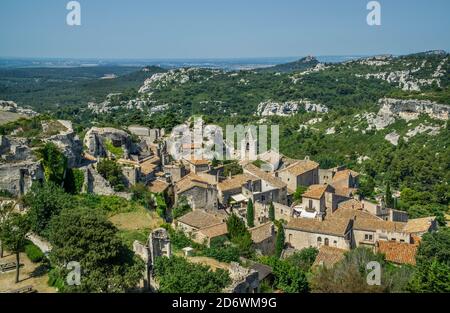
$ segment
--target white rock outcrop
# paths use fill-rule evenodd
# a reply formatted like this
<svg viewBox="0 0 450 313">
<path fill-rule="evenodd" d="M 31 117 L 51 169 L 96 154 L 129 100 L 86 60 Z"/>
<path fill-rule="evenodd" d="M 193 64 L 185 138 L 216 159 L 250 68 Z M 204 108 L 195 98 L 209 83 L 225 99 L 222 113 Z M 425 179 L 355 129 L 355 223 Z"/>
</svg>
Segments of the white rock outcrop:
<svg viewBox="0 0 450 313">
<path fill-rule="evenodd" d="M 328 108 L 321 104 L 317 104 L 312 102 L 308 100 L 301 100 L 299 101 L 288 101 L 283 103 L 270 101 L 263 102 L 258 105 L 257 111 L 257 115 L 262 116 L 290 116 L 298 112 L 302 108 L 309 112 L 328 113 Z"/>
</svg>

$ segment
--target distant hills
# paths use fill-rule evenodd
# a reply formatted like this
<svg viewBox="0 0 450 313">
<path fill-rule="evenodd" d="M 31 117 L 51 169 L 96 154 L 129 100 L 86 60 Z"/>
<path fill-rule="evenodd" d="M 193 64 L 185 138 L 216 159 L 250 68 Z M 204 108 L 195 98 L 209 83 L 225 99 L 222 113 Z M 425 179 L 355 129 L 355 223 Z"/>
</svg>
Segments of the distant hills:
<svg viewBox="0 0 450 313">
<path fill-rule="evenodd" d="M 288 73 L 298 71 L 303 71 L 316 66 L 319 62 L 316 57 L 311 56 L 307 56 L 296 61 L 277 65 L 270 67 L 264 68 L 257 70 L 260 72 L 275 72 Z"/>
</svg>

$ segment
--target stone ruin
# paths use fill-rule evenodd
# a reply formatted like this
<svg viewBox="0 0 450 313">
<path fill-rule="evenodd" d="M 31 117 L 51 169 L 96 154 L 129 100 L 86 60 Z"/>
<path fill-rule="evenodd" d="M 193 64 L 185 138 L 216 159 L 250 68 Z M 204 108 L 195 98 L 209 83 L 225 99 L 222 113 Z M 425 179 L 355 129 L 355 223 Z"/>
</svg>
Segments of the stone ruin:
<svg viewBox="0 0 450 313">
<path fill-rule="evenodd" d="M 260 283 L 259 279 L 258 272 L 253 269 L 243 267 L 236 262 L 232 262 L 228 270 L 230 274 L 230 277 L 232 281 L 231 285 L 227 287 L 224 291 L 226 293 L 255 293 L 259 292 Z"/>
<path fill-rule="evenodd" d="M 169 235 L 167 230 L 163 228 L 158 228 L 151 232 L 149 236 L 147 244 L 143 244 L 136 240 L 133 244 L 133 251 L 144 261 L 146 265 L 145 274 L 145 278 L 143 284 L 144 289 L 157 290 L 158 286 L 154 279 L 153 270 L 153 266 L 155 261 L 157 257 L 165 257 L 170 258 L 172 253 L 171 249 L 171 245 Z"/>
</svg>

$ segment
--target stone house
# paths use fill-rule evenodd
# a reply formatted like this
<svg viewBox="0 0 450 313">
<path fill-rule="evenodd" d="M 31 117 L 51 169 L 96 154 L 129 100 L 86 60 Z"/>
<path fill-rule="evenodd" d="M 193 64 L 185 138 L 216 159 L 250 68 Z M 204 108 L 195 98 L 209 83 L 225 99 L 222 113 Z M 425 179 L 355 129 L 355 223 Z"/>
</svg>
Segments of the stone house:
<svg viewBox="0 0 450 313">
<path fill-rule="evenodd" d="M 309 212 L 315 212 L 319 218 L 323 217 L 327 214 L 332 214 L 332 212 L 336 210 L 337 206 L 337 200 L 335 194 L 335 189 L 331 186 L 326 184 L 324 185 L 311 185 L 307 190 L 302 196 L 302 202 L 299 209 Z"/>
<path fill-rule="evenodd" d="M 332 218 L 322 221 L 316 219 L 300 218 L 293 218 L 285 227 L 285 231 L 286 241 L 289 246 L 297 250 L 301 250 L 305 248 L 314 247 L 320 248 L 322 245 L 329 246 L 345 250 L 350 250 L 352 241 L 352 220 L 345 218 Z"/>
<path fill-rule="evenodd" d="M 436 231 L 438 228 L 438 224 L 436 218 L 437 217 L 425 217 L 423 218 L 411 219 L 407 221 L 405 226 L 403 230 L 413 236 L 416 236 L 421 238 L 424 234 L 429 232 Z"/>
<path fill-rule="evenodd" d="M 210 184 L 196 174 L 190 173 L 175 184 L 175 202 L 177 202 L 180 197 L 184 196 L 193 210 L 200 210 L 198 209 L 214 211 L 218 209 L 218 205 L 217 196 L 218 194 L 216 186 Z"/>
<path fill-rule="evenodd" d="M 303 186 L 307 186 L 314 185 L 319 183 L 319 164 L 306 158 L 305 160 L 300 160 L 289 166 L 277 172 L 277 176 L 286 184 L 288 189 L 290 193 L 294 193 L 298 187 Z"/>
<path fill-rule="evenodd" d="M 254 204 L 255 214 L 255 225 L 263 224 L 269 222 L 270 218 L 269 217 L 269 210 L 270 204 L 264 204 L 257 202 Z M 293 208 L 279 203 L 274 202 L 273 205 L 274 206 L 275 218 L 277 220 L 283 220 L 289 222 L 293 216 Z"/>
<path fill-rule="evenodd" d="M 251 198 L 254 203 L 259 202 L 266 204 L 273 202 L 275 202 L 283 204 L 287 204 L 287 185 L 278 178 L 273 176 L 270 174 L 263 171 L 254 165 L 252 164 L 247 164 L 244 168 L 244 173 L 249 174 L 255 176 L 260 179 L 260 184 L 251 184 L 249 187 L 248 185 L 243 187 L 243 193 L 247 198 Z"/>
<path fill-rule="evenodd" d="M 174 163 L 172 164 L 168 164 L 164 166 L 163 170 L 166 174 L 170 175 L 172 182 L 176 183 L 177 182 L 181 180 L 182 178 L 188 174 L 188 172 L 184 166 L 182 164 L 178 163 Z"/>
<path fill-rule="evenodd" d="M 407 243 L 411 243 L 411 238 L 410 234 L 403 230 L 406 224 L 407 223 L 387 221 L 380 219 L 355 218 L 353 225 L 353 237 L 354 241 L 353 244 L 356 248 L 362 246 L 374 249 L 377 241 L 395 241 Z"/>
<path fill-rule="evenodd" d="M 184 215 L 175 221 L 175 228 L 183 232 L 187 236 L 191 238 L 195 242 L 202 244 L 210 245 L 212 239 L 224 236 L 227 234 L 227 229 L 225 221 L 225 216 L 214 214 L 208 213 L 204 211 L 199 210 L 195 210 Z"/>
<path fill-rule="evenodd" d="M 255 184 L 260 183 L 260 179 L 250 174 L 240 174 L 221 181 L 217 185 L 219 202 L 225 205 L 229 203 L 231 197 L 240 194 L 242 194 L 243 190 L 243 186 L 247 185 L 246 189 L 254 189 L 247 186 L 251 184 Z"/>
<path fill-rule="evenodd" d="M 255 250 L 259 251 L 261 254 L 265 255 L 272 254 L 275 250 L 275 246 L 276 236 L 274 224 L 271 222 L 269 222 L 249 229 Z"/>
<path fill-rule="evenodd" d="M 210 169 L 209 161 L 204 159 L 200 159 L 192 158 L 190 159 L 185 159 L 186 162 L 189 166 L 190 172 L 193 173 L 197 174 L 203 172 L 208 172 Z"/>
</svg>

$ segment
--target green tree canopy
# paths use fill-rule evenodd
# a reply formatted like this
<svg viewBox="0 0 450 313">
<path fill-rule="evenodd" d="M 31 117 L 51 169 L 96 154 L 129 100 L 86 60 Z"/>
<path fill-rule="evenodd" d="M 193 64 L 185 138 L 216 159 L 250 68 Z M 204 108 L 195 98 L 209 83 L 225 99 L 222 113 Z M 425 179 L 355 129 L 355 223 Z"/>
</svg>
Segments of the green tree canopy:
<svg viewBox="0 0 450 313">
<path fill-rule="evenodd" d="M 20 259 L 20 253 L 24 248 L 27 242 L 26 235 L 29 231 L 30 227 L 29 222 L 26 215 L 23 215 L 16 213 L 9 214 L 4 222 L 2 222 L 2 226 L 0 230 L 0 238 L 2 242 L 6 249 L 16 255 L 16 275 L 15 282 L 18 283 L 19 281 Z"/>
<path fill-rule="evenodd" d="M 255 220 L 254 212 L 254 208 L 253 203 L 251 199 L 250 198 L 247 207 L 247 224 L 250 228 L 254 227 L 254 218 Z"/>
<path fill-rule="evenodd" d="M 174 256 L 170 258 L 160 257 L 156 259 L 154 270 L 160 285 L 159 291 L 163 293 L 218 293 L 220 292 L 231 283 L 228 272 L 226 270 L 220 269 L 213 271 L 207 266 L 199 264 L 190 263 L 184 258 Z"/>
<path fill-rule="evenodd" d="M 36 183 L 32 186 L 31 190 L 24 198 L 24 203 L 30 208 L 28 213 L 31 226 L 31 230 L 39 235 L 46 237 L 47 235 L 46 231 L 49 223 L 53 216 L 57 216 L 62 209 L 74 207 L 74 203 L 70 195 L 66 194 L 62 188 L 51 182 L 42 184 Z"/>
<path fill-rule="evenodd" d="M 123 292 L 134 288 L 143 275 L 143 262 L 133 256 L 133 252 L 125 247 L 117 235 L 117 228 L 101 214 L 91 209 L 76 208 L 78 209 L 65 209 L 51 221 L 50 227 L 49 238 L 53 248 L 50 255 L 51 263 L 64 274 L 64 265 L 73 261 L 81 263 L 81 286 L 64 286 L 63 291 L 96 292 Z"/>
</svg>

